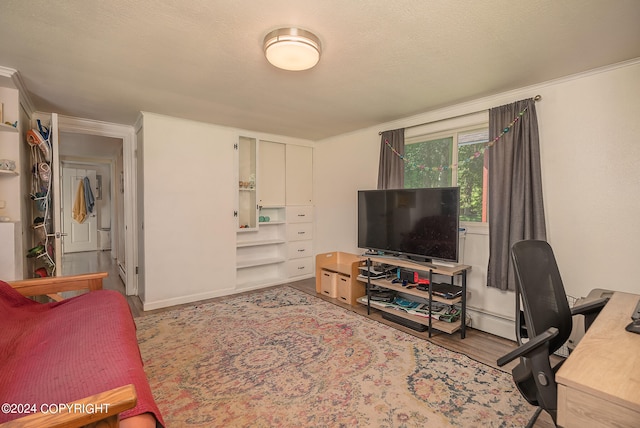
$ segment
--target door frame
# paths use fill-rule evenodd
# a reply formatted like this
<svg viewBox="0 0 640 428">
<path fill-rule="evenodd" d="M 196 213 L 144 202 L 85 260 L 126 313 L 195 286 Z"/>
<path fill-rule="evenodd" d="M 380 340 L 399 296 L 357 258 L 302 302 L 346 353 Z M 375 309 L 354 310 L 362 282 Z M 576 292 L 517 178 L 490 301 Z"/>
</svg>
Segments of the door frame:
<svg viewBox="0 0 640 428">
<path fill-rule="evenodd" d="M 85 134 L 123 139 L 123 147 L 124 195 L 124 227 L 125 261 L 126 268 L 125 277 L 125 289 L 127 295 L 138 295 L 137 271 L 138 261 L 138 251 L 136 215 L 137 210 L 136 201 L 136 164 L 135 160 L 136 150 L 136 138 L 133 126 L 98 121 L 67 116 L 58 115 L 58 132 Z"/>
</svg>

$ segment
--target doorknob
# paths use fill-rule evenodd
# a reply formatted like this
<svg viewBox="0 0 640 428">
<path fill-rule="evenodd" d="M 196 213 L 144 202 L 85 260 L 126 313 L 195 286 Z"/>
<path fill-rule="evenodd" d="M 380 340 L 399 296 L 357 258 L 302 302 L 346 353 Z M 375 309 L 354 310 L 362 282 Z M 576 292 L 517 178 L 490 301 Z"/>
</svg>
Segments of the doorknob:
<svg viewBox="0 0 640 428">
<path fill-rule="evenodd" d="M 58 239 L 59 239 L 64 236 L 66 236 L 69 234 L 65 233 L 55 232 L 55 238 Z"/>
</svg>

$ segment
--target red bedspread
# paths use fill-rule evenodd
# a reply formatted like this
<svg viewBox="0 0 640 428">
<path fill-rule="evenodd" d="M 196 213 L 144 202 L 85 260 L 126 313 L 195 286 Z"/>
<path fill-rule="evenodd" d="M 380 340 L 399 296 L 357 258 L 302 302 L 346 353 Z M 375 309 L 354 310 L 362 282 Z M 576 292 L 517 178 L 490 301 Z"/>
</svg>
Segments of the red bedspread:
<svg viewBox="0 0 640 428">
<path fill-rule="evenodd" d="M 164 425 L 161 415 L 154 400 L 145 375 L 135 332 L 135 325 L 125 298 L 117 292 L 108 290 L 95 291 L 54 303 L 41 304 L 24 297 L 7 284 L 0 280 L 0 403 L 34 404 L 38 410 L 43 405 L 66 403 L 128 384 L 134 384 L 137 394 L 137 404 L 134 408 L 122 413 L 120 417 L 125 418 L 148 412 L 153 413 L 159 424 Z M 23 415 L 0 412 L 0 423 L 17 418 Z"/>
</svg>

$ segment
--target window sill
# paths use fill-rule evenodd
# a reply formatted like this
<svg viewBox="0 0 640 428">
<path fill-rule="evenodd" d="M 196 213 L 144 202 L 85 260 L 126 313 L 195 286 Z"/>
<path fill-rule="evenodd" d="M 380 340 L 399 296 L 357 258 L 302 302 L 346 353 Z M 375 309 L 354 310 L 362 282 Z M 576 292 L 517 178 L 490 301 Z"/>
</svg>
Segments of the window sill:
<svg viewBox="0 0 640 428">
<path fill-rule="evenodd" d="M 460 227 L 465 228 L 467 234 L 472 235 L 489 235 L 489 227 L 488 223 L 474 222 L 460 222 Z"/>
</svg>

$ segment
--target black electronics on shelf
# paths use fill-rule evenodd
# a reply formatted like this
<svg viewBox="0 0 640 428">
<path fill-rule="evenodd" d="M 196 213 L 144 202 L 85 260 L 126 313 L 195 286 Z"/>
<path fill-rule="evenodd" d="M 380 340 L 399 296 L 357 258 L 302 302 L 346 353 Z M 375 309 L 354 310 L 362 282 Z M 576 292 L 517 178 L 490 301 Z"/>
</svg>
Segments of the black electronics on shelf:
<svg viewBox="0 0 640 428">
<path fill-rule="evenodd" d="M 359 301 L 367 306 L 367 315 L 371 314 L 372 303 L 376 303 L 375 295 L 385 289 L 404 295 L 412 296 L 427 300 L 426 308 L 422 308 L 420 313 L 409 311 L 401 311 L 391 305 L 381 305 L 375 304 L 375 308 L 383 312 L 383 317 L 396 322 L 397 317 L 403 319 L 402 325 L 412 328 L 403 321 L 406 321 L 425 326 L 430 338 L 434 329 L 450 334 L 460 330 L 461 339 L 464 339 L 466 334 L 466 283 L 467 273 L 472 267 L 467 265 L 424 267 L 426 266 L 402 259 L 396 259 L 395 267 L 426 272 L 428 277 L 427 284 L 418 284 L 421 289 L 404 281 L 398 281 L 397 277 L 375 278 L 365 275 L 358 279 L 365 283 L 366 300 Z M 433 309 L 436 302 L 454 309 L 456 313 L 448 317 L 442 317 Z M 376 263 L 388 263 L 387 259 L 376 257 L 369 257 L 366 261 L 366 267 L 371 268 Z M 447 276 L 451 278 L 451 284 L 433 283 L 434 275 Z M 453 284 L 456 276 L 461 278 L 460 285 Z"/>
</svg>

